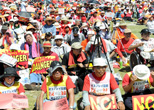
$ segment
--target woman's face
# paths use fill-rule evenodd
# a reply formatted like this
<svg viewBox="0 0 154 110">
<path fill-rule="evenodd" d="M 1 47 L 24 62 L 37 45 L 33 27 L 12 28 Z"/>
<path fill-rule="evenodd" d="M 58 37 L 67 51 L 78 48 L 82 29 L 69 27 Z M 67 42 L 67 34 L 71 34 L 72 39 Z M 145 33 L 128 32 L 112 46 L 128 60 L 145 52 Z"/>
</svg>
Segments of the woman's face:
<svg viewBox="0 0 154 110">
<path fill-rule="evenodd" d="M 14 76 L 8 76 L 4 78 L 4 81 L 8 84 L 10 85 L 11 84 L 14 82 L 15 78 Z"/>
<path fill-rule="evenodd" d="M 56 39 L 55 41 L 57 46 L 61 46 L 62 42 L 62 39 Z"/>
<path fill-rule="evenodd" d="M 102 77 L 106 70 L 107 66 L 96 66 L 94 67 L 93 68 L 93 69 L 95 73 L 96 76 L 98 77 Z"/>
</svg>

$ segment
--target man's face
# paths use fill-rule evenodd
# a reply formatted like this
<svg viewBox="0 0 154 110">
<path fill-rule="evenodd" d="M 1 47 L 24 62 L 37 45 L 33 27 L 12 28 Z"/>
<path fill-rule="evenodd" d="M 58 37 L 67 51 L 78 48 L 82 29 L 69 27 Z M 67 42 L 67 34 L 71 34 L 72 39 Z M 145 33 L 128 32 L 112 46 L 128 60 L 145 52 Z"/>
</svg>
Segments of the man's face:
<svg viewBox="0 0 154 110">
<path fill-rule="evenodd" d="M 143 39 L 148 41 L 150 37 L 150 33 L 143 33 L 141 36 Z"/>
<path fill-rule="evenodd" d="M 57 46 L 61 46 L 62 42 L 62 39 L 56 39 L 55 41 Z"/>
<path fill-rule="evenodd" d="M 96 76 L 98 77 L 102 77 L 106 70 L 107 66 L 96 66 L 94 67 L 93 68 L 93 69 L 95 73 Z"/>
<path fill-rule="evenodd" d="M 82 50 L 82 48 L 78 49 L 73 49 L 73 52 L 76 56 L 80 54 Z"/>
<path fill-rule="evenodd" d="M 44 47 L 44 52 L 45 54 L 49 54 L 51 50 L 51 47 Z"/>
<path fill-rule="evenodd" d="M 124 26 L 120 26 L 121 29 L 126 29 L 127 26 L 125 24 Z"/>
<path fill-rule="evenodd" d="M 125 39 L 127 41 L 130 39 L 131 35 L 131 33 L 124 33 Z"/>
<path fill-rule="evenodd" d="M 75 38 L 76 37 L 79 35 L 76 33 L 73 34 Z"/>
<path fill-rule="evenodd" d="M 48 20 L 47 23 L 47 25 L 51 25 L 52 24 L 52 20 Z"/>
<path fill-rule="evenodd" d="M 8 84 L 10 85 L 11 84 L 14 82 L 15 78 L 14 76 L 8 76 L 4 78 L 4 81 Z"/>
<path fill-rule="evenodd" d="M 33 40 L 32 36 L 31 35 L 27 35 L 26 37 L 26 41 L 30 46 L 32 44 Z"/>
<path fill-rule="evenodd" d="M 52 74 L 53 79 L 57 81 L 61 79 L 62 75 L 63 72 L 61 68 L 57 68 Z"/>
</svg>

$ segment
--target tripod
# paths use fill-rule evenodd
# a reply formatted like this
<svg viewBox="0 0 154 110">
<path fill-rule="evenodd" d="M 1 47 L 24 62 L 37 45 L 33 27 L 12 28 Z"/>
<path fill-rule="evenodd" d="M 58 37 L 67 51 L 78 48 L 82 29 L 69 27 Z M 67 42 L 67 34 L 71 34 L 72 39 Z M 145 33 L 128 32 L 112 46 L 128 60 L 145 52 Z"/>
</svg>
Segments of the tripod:
<svg viewBox="0 0 154 110">
<path fill-rule="evenodd" d="M 99 58 L 101 57 L 101 52 L 102 52 L 102 50 L 103 50 L 103 53 L 104 53 L 105 57 L 109 66 L 110 72 L 112 73 L 111 67 L 110 68 L 109 59 L 107 58 L 107 53 L 106 54 L 105 47 L 104 46 L 105 44 L 103 44 L 103 42 L 102 42 L 102 38 L 100 37 L 100 35 L 99 35 L 99 31 L 101 31 L 99 30 L 99 27 L 96 27 L 96 32 L 98 33 L 96 34 L 95 40 L 94 40 L 94 46 L 92 47 L 92 54 L 90 55 L 90 62 L 92 60 L 92 56 L 95 50 L 95 49 L 97 49 L 97 52 L 99 52 L 97 54 Z M 95 46 L 96 45 L 96 46 Z M 96 48 L 95 47 L 96 47 Z M 103 48 L 103 49 L 102 49 Z"/>
</svg>

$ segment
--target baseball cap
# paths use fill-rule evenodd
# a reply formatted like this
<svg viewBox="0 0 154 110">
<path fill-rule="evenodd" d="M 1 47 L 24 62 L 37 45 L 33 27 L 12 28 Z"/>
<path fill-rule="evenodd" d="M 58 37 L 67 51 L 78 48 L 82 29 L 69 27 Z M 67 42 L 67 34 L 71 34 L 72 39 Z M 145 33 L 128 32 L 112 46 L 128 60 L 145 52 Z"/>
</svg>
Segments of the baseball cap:
<svg viewBox="0 0 154 110">
<path fill-rule="evenodd" d="M 146 29 L 142 29 L 140 33 L 142 34 L 145 33 L 150 33 L 149 29 L 148 29 L 144 28 Z"/>
<path fill-rule="evenodd" d="M 51 77 L 52 75 L 52 74 L 57 68 L 61 68 L 63 72 L 63 74 L 66 73 L 66 72 L 62 66 L 62 64 L 58 61 L 53 61 L 50 66 L 50 67 L 47 71 Z"/>
<path fill-rule="evenodd" d="M 78 27 L 74 27 L 73 30 L 73 32 L 74 34 L 78 34 L 79 28 Z"/>
<path fill-rule="evenodd" d="M 56 40 L 57 39 L 63 39 L 63 36 L 61 35 L 56 35 L 54 39 Z"/>
</svg>

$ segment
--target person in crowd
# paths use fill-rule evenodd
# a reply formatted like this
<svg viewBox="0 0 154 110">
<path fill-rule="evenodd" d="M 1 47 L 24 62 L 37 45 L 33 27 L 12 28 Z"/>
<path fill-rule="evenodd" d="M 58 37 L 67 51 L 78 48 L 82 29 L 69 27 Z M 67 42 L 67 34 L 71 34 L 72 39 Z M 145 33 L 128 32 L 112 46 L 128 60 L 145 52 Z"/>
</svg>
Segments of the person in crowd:
<svg viewBox="0 0 154 110">
<path fill-rule="evenodd" d="M 6 67 L 4 70 L 4 74 L 0 76 L 0 81 L 2 81 L 0 84 L 0 94 L 14 93 L 22 95 L 24 95 L 25 91 L 23 85 L 19 82 L 18 81 L 20 78 L 17 73 L 15 69 L 15 68 L 10 67 Z"/>
<path fill-rule="evenodd" d="M 124 30 L 128 28 L 127 27 L 126 23 L 120 22 L 119 27 L 117 27 L 115 33 L 113 35 L 112 40 L 113 44 L 117 44 L 117 42 L 121 39 L 125 37 L 124 34 Z M 138 39 L 138 37 L 132 33 L 131 34 L 131 38 L 136 39 Z"/>
<path fill-rule="evenodd" d="M 83 98 L 82 103 L 83 101 L 84 110 L 90 110 L 90 106 L 89 95 L 93 95 L 97 96 L 106 95 L 114 93 L 116 96 L 117 101 L 117 105 L 118 109 L 123 110 L 125 109 L 125 105 L 124 105 L 120 90 L 112 73 L 108 72 L 106 72 L 107 65 L 108 65 L 105 59 L 101 58 L 95 58 L 93 61 L 93 71 L 95 71 L 91 73 L 86 76 L 84 80 L 83 91 Z M 108 84 L 107 85 L 109 86 L 102 86 L 104 85 Z"/>
<path fill-rule="evenodd" d="M 124 34 L 125 37 L 120 40 L 117 45 L 117 47 L 120 51 L 124 57 L 128 57 L 133 51 L 134 50 L 128 50 L 129 46 L 133 43 L 134 39 L 131 38 L 131 30 L 129 29 L 125 29 Z"/>
<path fill-rule="evenodd" d="M 142 29 L 140 33 L 141 33 L 141 38 L 143 39 L 138 39 L 134 40 L 134 42 L 129 46 L 128 50 L 132 50 L 137 49 L 137 52 L 139 52 L 141 56 L 142 56 L 140 60 L 141 60 L 142 63 L 146 63 L 146 60 L 144 59 L 154 60 L 154 54 L 153 56 L 154 48 L 154 44 L 153 46 L 154 38 L 150 38 L 150 33 L 149 29 L 145 28 L 146 29 Z M 153 66 L 154 62 L 153 60 L 151 64 L 152 64 Z"/>
<path fill-rule="evenodd" d="M 147 27 L 152 34 L 154 34 L 154 23 L 153 16 L 151 15 L 148 20 L 146 24 L 147 26 Z"/>
<path fill-rule="evenodd" d="M 42 85 L 41 90 L 42 90 L 40 95 L 39 108 L 41 110 L 43 110 L 43 102 L 58 100 L 62 98 L 68 98 L 69 106 L 69 110 L 74 110 L 76 107 L 75 103 L 74 105 L 75 100 L 74 91 L 75 86 L 72 81 L 70 77 L 67 74 L 66 76 L 66 72 L 64 68 L 63 68 L 61 63 L 57 61 L 53 61 L 51 64 L 49 69 L 47 70 L 49 75 L 47 76 Z M 43 98 L 46 93 L 46 98 L 44 101 Z"/>
<path fill-rule="evenodd" d="M 62 62 L 64 54 L 65 54 L 71 51 L 71 47 L 64 43 L 63 40 L 64 39 L 62 35 L 56 35 L 54 41 L 55 39 L 55 45 L 53 46 L 51 50 L 57 54 L 59 58 L 59 61 Z"/>
<path fill-rule="evenodd" d="M 86 46 L 89 41 L 90 41 L 91 37 L 95 35 L 95 32 L 93 30 L 89 30 L 87 33 L 87 38 L 81 42 L 82 47 L 82 51 L 85 51 Z"/>
<path fill-rule="evenodd" d="M 34 39 L 32 33 L 28 32 L 27 31 L 27 35 L 26 33 L 24 37 L 26 41 L 26 42 L 22 44 L 20 48 L 22 49 L 20 50 L 25 50 L 29 51 L 29 58 L 33 59 L 40 56 L 41 53 L 43 53 L 43 49 L 41 45 L 41 44 L 34 42 Z"/>
<path fill-rule="evenodd" d="M 62 65 L 66 71 L 67 71 L 68 75 L 77 76 L 79 77 L 79 81 L 80 85 L 79 88 L 80 92 L 82 90 L 83 82 L 85 75 L 86 69 L 88 66 L 88 61 L 87 57 L 88 58 L 86 53 L 82 52 L 82 47 L 80 43 L 78 42 L 76 42 L 71 45 L 71 50 L 70 52 L 65 54 L 62 61 Z"/>
<path fill-rule="evenodd" d="M 56 27 L 52 24 L 56 21 L 51 17 L 47 17 L 45 21 L 46 24 L 44 25 L 42 29 L 42 33 L 44 33 L 51 32 L 53 37 L 54 36 L 56 35 Z"/>
<path fill-rule="evenodd" d="M 85 38 L 83 34 L 81 33 L 79 33 L 79 28 L 78 27 L 74 27 L 72 30 L 71 36 L 67 39 L 67 43 L 70 45 L 74 43 L 75 42 L 80 42 L 81 43 L 84 39 L 85 41 Z"/>
<path fill-rule="evenodd" d="M 102 20 L 100 16 L 96 15 L 98 14 L 96 10 L 93 14 L 93 16 L 91 16 L 90 20 L 89 18 L 89 22 L 91 26 L 94 25 L 95 22 L 100 21 Z"/>
<path fill-rule="evenodd" d="M 126 74 L 125 75 L 122 82 L 122 86 L 126 94 L 125 93 L 124 99 L 125 105 L 127 110 L 131 110 L 133 109 L 132 102 L 132 96 L 137 95 L 152 94 L 151 89 L 150 91 L 150 86 L 154 86 L 154 72 L 150 72 L 150 69 L 145 65 L 139 64 L 141 65 L 137 65 L 132 69 L 134 70 Z"/>
</svg>

